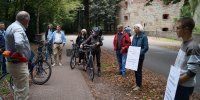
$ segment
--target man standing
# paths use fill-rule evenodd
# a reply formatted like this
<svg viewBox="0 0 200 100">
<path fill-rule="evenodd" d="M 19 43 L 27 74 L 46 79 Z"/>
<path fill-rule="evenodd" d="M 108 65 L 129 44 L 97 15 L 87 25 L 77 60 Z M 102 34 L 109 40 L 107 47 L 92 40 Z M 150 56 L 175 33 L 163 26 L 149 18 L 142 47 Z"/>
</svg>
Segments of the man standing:
<svg viewBox="0 0 200 100">
<path fill-rule="evenodd" d="M 8 50 L 14 53 L 20 54 L 21 55 L 27 59 L 30 57 L 31 53 L 29 41 L 26 35 L 25 31 L 28 26 L 30 18 L 30 16 L 28 12 L 24 11 L 20 11 L 16 16 L 16 21 L 11 24 L 7 29 L 6 31 L 5 38 L 6 50 Z M 12 54 L 10 58 L 9 56 L 7 59 L 7 64 L 8 72 L 12 75 L 13 79 L 14 86 L 14 99 L 17 100 L 27 100 L 29 97 L 29 78 L 28 63 L 23 61 L 24 62 L 19 61 L 17 62 L 12 60 Z"/>
<path fill-rule="evenodd" d="M 57 25 L 57 30 L 53 32 L 51 37 L 50 38 L 50 42 L 53 43 L 53 50 L 54 58 L 54 62 L 52 66 L 56 66 L 55 65 L 57 62 L 61 67 L 62 63 L 61 64 L 62 56 L 62 50 L 66 42 L 65 33 L 61 30 L 61 26 L 59 25 Z M 57 61 L 57 56 L 59 56 L 59 58 Z"/>
<path fill-rule="evenodd" d="M 45 35 L 46 36 L 46 40 L 49 42 L 50 37 L 51 38 L 53 31 L 53 27 L 50 23 L 48 26 L 48 29 Z"/>
<path fill-rule="evenodd" d="M 195 77 L 197 73 L 197 67 L 200 67 L 200 46 L 196 40 L 192 37 L 192 33 L 194 26 L 195 28 L 195 23 L 192 18 L 188 17 L 186 17 L 178 20 L 176 24 L 176 28 L 177 36 L 181 38 L 182 38 L 182 44 L 175 62 L 175 65 L 173 66 L 180 68 L 181 70 L 181 72 L 177 89 L 175 97 L 175 100 L 189 100 L 189 99 L 193 92 L 195 84 L 196 84 L 196 77 Z"/>
<path fill-rule="evenodd" d="M 7 73 L 6 68 L 6 62 L 5 57 L 3 57 L 2 53 L 4 52 L 5 48 L 5 26 L 3 22 L 0 22 L 0 60 L 2 71 L 2 75 L 5 75 Z"/>
<path fill-rule="evenodd" d="M 114 45 L 114 49 L 116 52 L 116 54 L 119 66 L 119 74 L 123 76 L 125 76 L 125 71 L 126 73 L 125 66 L 127 55 L 128 49 L 131 44 L 131 41 L 129 36 L 128 33 L 127 33 L 123 31 L 123 27 L 122 25 L 118 25 L 117 28 L 118 31 L 114 38 L 113 45 Z"/>
</svg>

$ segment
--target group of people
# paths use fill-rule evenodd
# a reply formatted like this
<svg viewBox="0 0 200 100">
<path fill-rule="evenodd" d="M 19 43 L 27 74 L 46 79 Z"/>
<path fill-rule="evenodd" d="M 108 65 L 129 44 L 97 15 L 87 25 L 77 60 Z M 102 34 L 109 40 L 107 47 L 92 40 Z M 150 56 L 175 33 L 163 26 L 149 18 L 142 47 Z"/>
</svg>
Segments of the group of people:
<svg viewBox="0 0 200 100">
<path fill-rule="evenodd" d="M 178 37 L 183 39 L 182 40 L 182 44 L 177 57 L 174 65 L 175 67 L 180 68 L 181 72 L 175 96 L 175 100 L 189 100 L 191 97 L 192 93 L 193 93 L 196 82 L 196 74 L 198 73 L 197 68 L 200 67 L 200 46 L 197 40 L 192 37 L 192 33 L 195 26 L 195 23 L 193 19 L 189 17 L 183 17 L 185 18 L 180 18 L 176 23 L 176 32 Z M 135 76 L 136 84 L 133 89 L 134 90 L 140 90 L 142 86 L 142 70 L 143 62 L 145 57 L 145 53 L 149 50 L 148 44 L 148 40 L 147 36 L 143 30 L 143 26 L 140 24 L 136 24 L 135 26 L 134 24 L 134 29 L 135 35 L 133 36 L 132 43 L 129 34 L 126 28 L 124 29 L 122 25 L 118 25 L 117 27 L 118 31 L 114 38 L 113 45 L 114 45 L 114 49 L 116 52 L 117 59 L 119 66 L 119 75 L 125 76 L 126 71 L 125 67 L 127 54 L 129 46 L 132 46 L 141 47 L 137 71 L 135 71 Z"/>
<path fill-rule="evenodd" d="M 65 47 L 66 41 L 65 35 L 64 31 L 61 30 L 61 26 L 59 25 L 58 24 L 55 31 L 53 31 L 53 27 L 54 26 L 50 25 L 48 27 L 47 33 L 46 31 L 45 37 L 46 41 L 50 44 L 51 48 L 53 48 L 53 57 L 54 55 L 53 59 L 54 58 L 52 66 L 56 66 L 54 65 L 59 64 L 61 67 L 62 63 L 62 52 L 64 45 Z"/>
<path fill-rule="evenodd" d="M 92 53 L 93 57 L 96 57 L 97 69 L 97 74 L 100 78 L 101 74 L 101 63 L 100 58 L 101 54 L 101 50 L 100 46 L 104 45 L 103 44 L 101 37 L 102 32 L 100 28 L 99 27 L 95 27 L 92 29 L 92 33 L 87 39 L 86 34 L 87 36 L 87 31 L 86 29 L 82 29 L 80 33 L 76 39 L 76 44 L 81 48 L 83 48 L 84 44 L 88 44 L 93 45 L 92 49 Z M 81 64 L 81 60 L 85 59 L 83 58 L 84 56 L 84 52 L 79 51 L 79 64 Z"/>
<path fill-rule="evenodd" d="M 132 41 L 131 43 L 130 34 L 130 28 L 127 29 L 127 26 L 125 29 L 122 25 L 118 25 L 117 28 L 118 31 L 114 38 L 113 44 L 114 46 L 114 50 L 116 51 L 116 55 L 119 66 L 119 75 L 122 75 L 124 78 L 126 71 L 125 66 L 126 62 L 127 54 L 129 46 L 134 46 L 141 47 L 141 51 L 140 54 L 138 68 L 136 72 L 135 70 L 136 85 L 135 85 L 133 90 L 139 90 L 142 84 L 142 70 L 143 62 L 145 57 L 145 53 L 147 52 L 149 47 L 148 46 L 148 40 L 146 35 L 143 30 L 143 28 L 141 24 L 137 24 L 135 25 L 134 26 L 134 32 L 136 33 L 133 37 Z"/>
<path fill-rule="evenodd" d="M 5 32 L 5 26 L 3 22 L 0 22 L 0 60 L 3 74 L 6 74 L 6 67 L 8 72 L 12 75 L 15 88 L 14 89 L 14 100 L 27 100 L 29 97 L 29 74 L 27 62 L 13 62 L 11 57 L 6 58 L 2 56 L 3 50 L 8 50 L 14 53 L 18 53 L 25 57 L 29 59 L 31 55 L 31 51 L 29 41 L 25 32 L 27 27 L 29 23 L 30 17 L 29 13 L 25 11 L 19 11 L 16 16 L 16 21 L 9 25 Z M 183 41 L 178 55 L 175 63 L 175 67 L 181 68 L 181 73 L 176 93 L 175 100 L 188 100 L 193 92 L 195 84 L 195 77 L 197 73 L 197 69 L 200 65 L 200 46 L 192 36 L 192 32 L 194 28 L 195 24 L 192 18 L 187 17 L 185 18 L 181 18 L 177 21 L 176 26 L 177 37 L 181 37 Z M 135 34 L 131 42 L 130 36 L 131 28 L 129 27 L 124 28 L 121 24 L 117 26 L 117 32 L 115 36 L 113 42 L 115 52 L 116 50 L 116 55 L 119 66 L 119 75 L 126 76 L 126 71 L 125 66 L 126 62 L 127 54 L 129 46 L 136 46 L 141 48 L 139 59 L 138 68 L 135 72 L 136 85 L 135 85 L 133 90 L 140 90 L 142 86 L 142 71 L 143 63 L 145 58 L 145 54 L 149 49 L 147 36 L 145 33 L 141 24 L 135 24 L 133 27 Z M 84 44 L 93 44 L 94 46 L 92 50 L 92 54 L 96 57 L 98 76 L 102 75 L 101 74 L 101 63 L 100 59 L 101 53 L 101 48 L 100 48 L 103 44 L 101 37 L 102 32 L 97 26 L 92 30 L 92 34 L 86 39 L 86 33 L 87 33 L 86 29 L 82 29 L 76 40 L 76 44 L 81 48 L 83 48 Z M 51 65 L 54 66 L 57 64 L 62 65 L 62 49 L 66 42 L 65 33 L 61 29 L 60 25 L 57 26 L 55 31 L 52 30 L 52 26 L 50 24 L 48 31 L 46 35 L 46 40 L 52 44 L 54 57 L 54 63 Z M 79 64 L 83 58 L 82 58 L 85 53 L 79 52 Z"/>
</svg>

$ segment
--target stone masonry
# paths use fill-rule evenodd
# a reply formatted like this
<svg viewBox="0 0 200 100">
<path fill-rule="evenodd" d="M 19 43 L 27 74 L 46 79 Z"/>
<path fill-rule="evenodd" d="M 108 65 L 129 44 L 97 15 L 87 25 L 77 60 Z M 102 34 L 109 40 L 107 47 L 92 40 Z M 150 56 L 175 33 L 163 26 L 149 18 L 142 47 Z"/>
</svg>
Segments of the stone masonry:
<svg viewBox="0 0 200 100">
<path fill-rule="evenodd" d="M 143 6 L 146 4 L 146 0 L 124 0 L 119 3 L 120 8 L 119 17 L 118 16 L 119 23 L 125 26 L 131 26 L 133 29 L 133 25 L 139 23 L 143 25 L 145 29 L 145 31 L 155 32 L 160 31 L 160 32 L 165 31 L 163 32 L 171 31 L 174 29 L 174 25 L 177 18 L 179 18 L 180 13 L 180 9 L 183 4 L 183 2 L 178 3 L 176 4 L 164 5 L 162 1 L 158 0 L 154 0 L 150 6 Z"/>
</svg>

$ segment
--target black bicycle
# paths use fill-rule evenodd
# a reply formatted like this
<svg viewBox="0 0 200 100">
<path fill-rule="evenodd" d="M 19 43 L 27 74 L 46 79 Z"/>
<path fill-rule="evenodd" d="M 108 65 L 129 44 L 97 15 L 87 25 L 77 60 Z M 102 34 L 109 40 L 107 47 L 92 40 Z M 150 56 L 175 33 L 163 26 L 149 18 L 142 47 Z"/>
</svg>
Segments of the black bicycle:
<svg viewBox="0 0 200 100">
<path fill-rule="evenodd" d="M 45 83 L 50 79 L 52 71 L 52 67 L 51 66 L 47 61 L 45 57 L 46 57 L 46 51 L 45 53 L 43 49 L 45 48 L 44 44 L 45 45 L 44 41 L 40 41 L 36 43 L 38 43 L 37 51 L 35 59 L 33 58 L 34 59 L 29 62 L 29 69 L 31 76 L 31 80 L 32 78 L 33 83 L 40 85 L 44 84 Z"/>
<path fill-rule="evenodd" d="M 86 71 L 88 74 L 91 80 L 92 80 L 93 82 L 95 73 L 94 70 L 95 72 L 94 63 L 94 59 L 92 53 L 92 48 L 95 46 L 93 45 L 84 44 L 83 47 L 83 51 L 85 52 L 85 56 L 83 62 L 83 66 Z"/>
<path fill-rule="evenodd" d="M 45 60 L 49 62 L 52 64 L 53 64 L 53 58 L 52 60 L 53 52 L 52 44 L 48 42 L 49 43 L 45 43 L 44 48 L 45 56 Z M 50 60 L 51 61 L 49 61 L 49 60 Z"/>
<path fill-rule="evenodd" d="M 70 61 L 70 65 L 71 69 L 74 69 L 76 67 L 77 63 L 77 59 L 79 56 L 79 48 L 77 44 L 75 44 L 73 40 L 69 40 L 72 42 L 72 49 Z"/>
</svg>

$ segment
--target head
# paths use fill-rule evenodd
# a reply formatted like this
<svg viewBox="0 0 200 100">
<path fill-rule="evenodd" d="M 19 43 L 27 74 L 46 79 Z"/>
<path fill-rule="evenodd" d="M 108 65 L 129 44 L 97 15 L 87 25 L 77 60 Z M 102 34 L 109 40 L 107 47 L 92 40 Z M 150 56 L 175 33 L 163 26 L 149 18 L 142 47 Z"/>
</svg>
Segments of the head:
<svg viewBox="0 0 200 100">
<path fill-rule="evenodd" d="M 135 24 L 134 27 L 134 31 L 136 34 L 140 34 L 143 30 L 143 26 L 140 24 Z"/>
<path fill-rule="evenodd" d="M 117 29 L 118 32 L 122 32 L 123 30 L 123 26 L 122 25 L 118 25 L 117 28 Z"/>
<path fill-rule="evenodd" d="M 57 25 L 56 29 L 59 33 L 61 30 L 61 26 L 59 25 Z"/>
<path fill-rule="evenodd" d="M 16 20 L 22 24 L 25 28 L 27 28 L 30 20 L 30 16 L 28 12 L 24 11 L 19 11 L 21 12 L 18 12 L 16 16 Z"/>
<path fill-rule="evenodd" d="M 81 31 L 81 35 L 85 35 L 87 33 L 86 29 L 82 29 Z"/>
<path fill-rule="evenodd" d="M 52 29 L 53 27 L 52 23 L 51 25 L 50 23 L 48 26 L 48 29 Z"/>
<path fill-rule="evenodd" d="M 5 24 L 2 22 L 0 22 L 0 30 L 4 30 L 5 28 Z"/>
<path fill-rule="evenodd" d="M 189 17 L 185 17 L 183 18 L 179 18 L 181 19 L 177 20 L 176 25 L 176 32 L 178 37 L 182 37 L 183 38 L 187 37 L 192 36 L 192 30 L 194 29 L 195 25 L 195 23 L 193 19 Z"/>
<path fill-rule="evenodd" d="M 124 28 L 124 31 L 128 33 L 131 33 L 131 28 L 128 26 Z"/>
<path fill-rule="evenodd" d="M 93 36 L 95 36 L 95 37 L 99 35 L 100 29 L 98 27 L 94 27 L 92 31 Z"/>
</svg>

